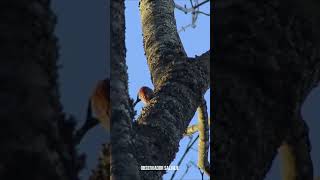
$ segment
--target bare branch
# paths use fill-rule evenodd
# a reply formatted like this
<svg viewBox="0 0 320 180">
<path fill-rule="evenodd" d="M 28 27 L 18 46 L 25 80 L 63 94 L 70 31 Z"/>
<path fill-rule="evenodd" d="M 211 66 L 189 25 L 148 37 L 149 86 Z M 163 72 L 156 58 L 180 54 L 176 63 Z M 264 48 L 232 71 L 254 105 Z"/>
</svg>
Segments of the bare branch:
<svg viewBox="0 0 320 180">
<path fill-rule="evenodd" d="M 162 74 L 163 66 L 167 65 L 173 61 L 177 62 L 185 60 L 187 56 L 177 31 L 175 18 L 174 15 L 174 2 L 171 0 L 159 0 L 155 1 L 151 0 L 141 0 L 140 2 L 141 22 L 142 20 L 143 39 L 144 47 L 149 67 L 151 73 L 152 81 L 156 85 L 155 80 L 159 80 Z M 157 60 L 161 59 L 161 61 Z"/>
<path fill-rule="evenodd" d="M 177 165 L 178 166 L 180 166 L 183 160 L 192 147 L 194 143 L 198 140 L 199 136 L 199 135 L 192 141 L 192 140 L 191 138 L 189 142 L 191 142 L 191 141 L 193 142 L 189 144 L 191 145 L 188 145 L 184 153 L 180 159 Z M 173 179 L 177 171 L 175 171 L 172 175 L 170 179 L 170 180 L 174 180 Z"/>
<path fill-rule="evenodd" d="M 196 125 L 192 125 L 188 127 L 184 135 L 185 136 L 190 136 L 197 132 L 198 130 L 198 124 L 194 124 Z M 210 118 L 208 118 L 208 124 L 210 127 Z"/>
<path fill-rule="evenodd" d="M 183 180 L 185 176 L 188 172 L 191 166 L 191 164 L 189 163 L 185 166 L 187 167 L 185 171 L 181 177 L 180 180 Z"/>
<path fill-rule="evenodd" d="M 199 10 L 199 7 L 209 2 L 209 0 L 206 0 L 200 3 L 198 3 L 198 0 L 195 0 L 195 5 L 193 5 L 192 0 L 190 0 L 191 7 L 189 8 L 186 7 L 186 4 L 184 7 L 179 5 L 180 4 L 175 3 L 175 7 L 179 10 L 185 13 L 186 14 L 191 13 L 192 20 L 191 23 L 185 26 L 182 26 L 180 30 L 178 32 L 184 31 L 189 27 L 195 28 L 198 17 L 199 14 L 203 14 L 207 16 L 211 16 L 209 15 L 211 14 L 203 12 Z"/>
<path fill-rule="evenodd" d="M 199 56 L 195 58 L 197 61 L 200 67 L 201 66 L 205 71 L 208 79 L 210 80 L 210 64 L 211 64 L 210 60 L 210 56 L 211 50 L 208 50 L 208 51 Z"/>
<path fill-rule="evenodd" d="M 192 11 L 192 8 L 188 8 L 178 5 L 180 4 L 175 3 L 175 8 L 176 8 L 180 10 L 186 14 Z M 192 1 L 191 2 L 192 4 Z"/>
<path fill-rule="evenodd" d="M 204 176 L 203 177 L 204 173 L 204 171 L 203 173 L 199 167 L 198 168 L 199 172 L 201 175 L 201 180 L 203 180 Z"/>
<path fill-rule="evenodd" d="M 282 166 L 281 165 L 282 179 L 285 180 L 293 180 L 296 178 L 296 174 L 297 170 L 296 171 L 296 166 L 294 165 L 296 162 L 293 152 L 292 146 L 288 145 L 287 143 L 283 143 L 279 149 L 279 153 L 281 158 L 281 162 Z"/>
<path fill-rule="evenodd" d="M 198 109 L 199 116 L 198 114 L 198 116 L 199 124 L 190 126 L 187 130 L 186 134 L 192 134 L 200 129 L 201 131 L 195 140 L 190 144 L 190 143 L 192 139 L 190 139 L 185 152 L 181 158 L 178 163 L 178 167 L 182 162 L 182 161 L 187 153 L 189 152 L 193 145 L 196 140 L 200 137 L 200 140 L 202 137 L 202 141 L 199 140 L 199 152 L 198 167 L 202 169 L 210 176 L 210 174 L 209 170 L 210 166 L 208 162 L 208 158 L 209 138 L 209 122 L 207 112 L 206 104 L 204 99 L 203 99 Z M 172 180 L 174 176 L 176 172 L 175 171 L 171 177 Z"/>
<path fill-rule="evenodd" d="M 193 6 L 192 0 L 190 0 L 191 7 L 190 8 L 186 8 L 186 6 L 183 6 L 185 7 L 178 5 L 180 4 L 175 3 L 175 7 L 183 12 L 187 14 L 187 13 L 192 12 L 196 12 L 195 10 L 199 8 L 201 6 L 209 2 L 209 0 L 206 0 L 198 4 L 194 5 Z"/>
<path fill-rule="evenodd" d="M 209 15 L 211 14 L 200 11 L 195 11 L 195 13 L 204 14 L 202 15 L 211 16 Z"/>
<path fill-rule="evenodd" d="M 192 26 L 192 24 L 189 24 L 185 26 L 182 26 L 180 30 L 178 31 L 179 33 L 186 30 L 187 28 Z"/>
<path fill-rule="evenodd" d="M 195 125 L 189 126 L 186 131 L 184 135 L 184 136 L 188 136 L 192 135 L 198 131 L 198 125 L 197 124 Z"/>
<path fill-rule="evenodd" d="M 299 113 L 299 118 L 293 120 L 290 126 L 288 136 L 285 141 L 281 146 L 279 150 L 282 160 L 282 172 L 283 180 L 288 180 L 309 179 L 313 179 L 309 176 L 313 174 L 313 169 L 310 152 L 311 150 L 310 144 L 308 136 L 308 129 L 304 121 Z"/>
<path fill-rule="evenodd" d="M 192 7 L 195 9 L 196 9 L 205 4 L 209 2 L 211 0 L 206 0 Z"/>
<path fill-rule="evenodd" d="M 198 164 L 199 168 L 203 170 L 209 177 L 210 175 L 210 165 L 208 161 L 209 138 L 209 133 L 208 116 L 206 102 L 203 97 L 201 104 L 198 109 L 198 119 L 199 123 L 198 124 L 199 136 L 198 155 Z"/>
</svg>

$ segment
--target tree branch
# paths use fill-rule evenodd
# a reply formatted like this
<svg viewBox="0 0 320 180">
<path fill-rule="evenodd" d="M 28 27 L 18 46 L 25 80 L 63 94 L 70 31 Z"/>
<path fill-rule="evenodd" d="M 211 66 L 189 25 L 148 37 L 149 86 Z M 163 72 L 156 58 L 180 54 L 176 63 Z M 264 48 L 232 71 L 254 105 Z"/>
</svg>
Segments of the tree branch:
<svg viewBox="0 0 320 180">
<path fill-rule="evenodd" d="M 177 166 L 180 166 L 182 162 L 186 156 L 188 152 L 189 152 L 196 141 L 198 140 L 199 136 L 199 134 L 194 140 L 191 138 L 186 149 L 184 153 L 180 159 L 177 164 Z M 177 171 L 175 171 L 172 175 L 170 179 L 170 180 L 174 180 L 172 179 L 174 178 Z"/>
<path fill-rule="evenodd" d="M 200 125 L 196 124 L 194 125 L 189 126 L 184 134 L 184 136 L 190 136 L 197 132 L 199 128 L 197 127 Z M 210 118 L 208 118 L 208 123 L 207 121 L 209 128 L 210 126 Z"/>
<path fill-rule="evenodd" d="M 132 144 L 131 132 L 132 128 L 132 121 L 134 113 L 128 93 L 128 81 L 127 68 L 125 58 L 126 49 L 125 48 L 125 28 L 124 5 L 124 1 L 111 1 L 111 40 L 111 67 L 110 92 L 111 116 L 111 167 L 111 179 L 117 180 L 126 179 L 139 180 L 139 167 L 131 151 L 133 145 Z M 110 177 L 106 177 L 107 173 L 102 169 L 107 162 L 110 161 L 110 156 L 106 154 L 101 157 L 98 169 L 92 177 L 104 177 L 101 179 L 109 179 Z"/>
<path fill-rule="evenodd" d="M 211 65 L 210 67 L 211 62 L 210 59 L 211 49 L 201 55 L 196 57 L 195 59 L 198 63 L 198 65 L 202 67 L 205 71 L 205 72 L 208 77 L 206 78 L 210 79 L 210 69 Z"/>
<path fill-rule="evenodd" d="M 203 98 L 198 109 L 198 124 L 199 136 L 198 155 L 198 167 L 204 171 L 209 177 L 210 175 L 210 165 L 208 161 L 209 138 L 209 134 L 208 117 L 207 109 L 205 100 Z"/>
<path fill-rule="evenodd" d="M 308 134 L 308 128 L 305 123 L 302 119 L 300 113 L 298 113 L 298 118 L 294 119 L 291 124 L 289 130 L 288 137 L 282 145 L 279 150 L 280 154 L 282 158 L 283 180 L 292 180 L 309 179 L 313 179 L 313 167 L 310 153 L 311 149 Z"/>
<path fill-rule="evenodd" d="M 189 162 L 186 166 L 186 169 L 182 176 L 181 175 L 180 180 L 184 180 L 185 175 L 187 174 L 191 166 L 191 165 Z"/>
<path fill-rule="evenodd" d="M 186 14 L 190 12 L 191 12 L 192 22 L 190 24 L 183 26 L 182 27 L 178 32 L 184 31 L 187 29 L 185 28 L 191 27 L 195 28 L 196 26 L 197 19 L 199 14 L 203 14 L 207 16 L 211 16 L 209 15 L 211 14 L 203 12 L 199 10 L 199 7 L 203 5 L 208 2 L 210 1 L 208 0 L 206 0 L 198 4 L 194 5 L 193 6 L 192 0 L 190 0 L 191 7 L 189 8 L 186 7 L 186 5 L 183 7 L 176 3 L 175 2 L 175 7 L 179 10 L 185 13 Z M 196 1 L 195 1 L 196 3 L 198 2 Z"/>
<path fill-rule="evenodd" d="M 193 125 L 189 126 L 184 134 L 184 136 L 190 136 L 197 132 L 198 130 L 198 124 Z"/>
<path fill-rule="evenodd" d="M 196 61 L 189 61 L 184 64 L 174 65 L 170 67 L 164 67 L 163 70 L 165 73 L 159 82 L 158 87 L 159 87 L 155 94 L 154 98 L 150 100 L 149 104 L 142 110 L 141 114 L 138 118 L 135 130 L 137 134 L 135 138 L 137 142 L 135 148 L 138 152 L 142 151 L 152 156 L 147 156 L 137 153 L 135 157 L 137 157 L 137 161 L 142 165 L 158 164 L 165 165 L 170 164 L 178 150 L 178 146 L 183 134 L 194 114 L 201 98 L 209 86 L 209 76 L 205 70 L 202 67 L 198 66 Z M 161 178 L 163 172 L 159 171 L 157 176 L 152 178 L 155 179 Z M 145 177 L 151 176 L 150 172 L 145 172 L 141 175 Z M 166 149 L 166 153 L 162 153 Z"/>
<path fill-rule="evenodd" d="M 204 1 L 192 7 L 195 9 L 196 9 L 205 4 L 206 3 L 207 3 L 211 0 L 204 0 Z"/>
<path fill-rule="evenodd" d="M 111 107 L 111 155 L 112 159 L 111 168 L 111 178 L 116 180 L 125 179 L 133 179 L 131 180 L 139 179 L 138 169 L 139 167 L 131 151 L 132 145 L 132 139 L 130 136 L 132 127 L 133 111 L 132 105 L 129 103 L 128 82 L 127 68 L 125 56 L 126 51 L 125 46 L 125 30 L 124 1 L 111 1 L 111 23 L 112 21 L 111 30 L 111 69 L 111 88 L 110 97 L 112 106 Z"/>
<path fill-rule="evenodd" d="M 142 20 L 143 39 L 144 47 L 149 67 L 151 73 L 152 81 L 156 89 L 158 84 L 160 84 L 156 81 L 161 79 L 163 72 L 163 67 L 166 66 L 174 61 L 176 63 L 185 61 L 187 56 L 177 31 L 175 18 L 174 15 L 174 2 L 171 0 L 160 0 L 156 1 L 150 0 L 141 0 L 140 2 L 141 22 Z"/>
<path fill-rule="evenodd" d="M 208 67 L 202 67 L 198 61 L 192 61 L 187 58 L 178 35 L 176 29 L 173 11 L 174 7 L 173 1 L 169 0 L 154 1 L 146 0 L 140 0 L 140 6 L 142 21 L 144 41 L 144 45 L 150 71 L 155 89 L 155 95 L 141 113 L 134 125 L 134 154 L 139 165 L 169 165 L 173 160 L 178 149 L 179 144 L 184 132 L 193 116 L 202 97 L 209 87 L 209 74 Z M 140 175 L 142 179 L 162 179 L 163 171 L 152 172 L 148 171 L 141 171 Z"/>
</svg>

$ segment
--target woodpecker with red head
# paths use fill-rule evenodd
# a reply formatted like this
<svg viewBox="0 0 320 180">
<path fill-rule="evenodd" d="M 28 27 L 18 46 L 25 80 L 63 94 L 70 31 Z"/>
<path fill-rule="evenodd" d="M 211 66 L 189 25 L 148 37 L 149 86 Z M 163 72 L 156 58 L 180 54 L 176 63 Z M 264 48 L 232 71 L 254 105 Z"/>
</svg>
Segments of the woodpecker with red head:
<svg viewBox="0 0 320 180">
<path fill-rule="evenodd" d="M 149 103 L 150 100 L 154 97 L 154 93 L 152 89 L 148 87 L 144 86 L 143 87 L 142 86 L 138 92 L 137 98 L 133 105 L 134 107 L 138 102 L 142 101 L 145 105 Z"/>
</svg>

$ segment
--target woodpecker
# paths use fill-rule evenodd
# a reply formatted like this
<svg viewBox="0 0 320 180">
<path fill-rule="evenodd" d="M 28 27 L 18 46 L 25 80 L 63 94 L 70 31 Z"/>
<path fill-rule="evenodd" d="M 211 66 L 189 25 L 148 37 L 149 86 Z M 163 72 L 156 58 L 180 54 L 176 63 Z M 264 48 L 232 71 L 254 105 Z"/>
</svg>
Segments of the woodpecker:
<svg viewBox="0 0 320 180">
<path fill-rule="evenodd" d="M 154 93 L 152 89 L 148 87 L 144 86 L 140 88 L 137 95 L 137 98 L 134 104 L 132 105 L 135 106 L 138 102 L 142 101 L 145 105 L 149 103 L 150 100 L 154 97 Z"/>
<path fill-rule="evenodd" d="M 88 130 L 89 130 L 95 126 L 100 122 L 103 127 L 109 132 L 110 132 L 110 116 L 111 112 L 110 101 L 110 94 L 109 96 L 110 88 L 110 84 L 109 79 L 99 80 L 92 94 L 89 99 L 87 110 L 87 115 L 86 120 L 84 124 L 76 133 L 75 138 L 76 143 L 79 143 L 82 138 Z"/>
</svg>

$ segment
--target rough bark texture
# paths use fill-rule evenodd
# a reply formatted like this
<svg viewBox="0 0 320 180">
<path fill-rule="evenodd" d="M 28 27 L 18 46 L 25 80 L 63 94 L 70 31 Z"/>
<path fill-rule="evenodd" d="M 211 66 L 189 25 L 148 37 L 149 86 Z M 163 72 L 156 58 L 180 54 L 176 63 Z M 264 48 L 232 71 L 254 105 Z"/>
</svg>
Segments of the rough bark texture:
<svg viewBox="0 0 320 180">
<path fill-rule="evenodd" d="M 176 29 L 176 25 L 174 15 L 174 6 L 173 1 L 167 0 L 160 1 L 144 0 L 140 0 L 140 7 L 142 24 L 144 48 L 146 53 L 147 61 L 155 89 L 155 96 L 143 110 L 137 120 L 137 124 L 134 124 L 135 135 L 134 136 L 135 142 L 134 146 L 136 151 L 134 153 L 139 165 L 169 165 L 174 158 L 178 150 L 179 143 L 203 96 L 209 86 L 209 69 L 201 65 L 199 59 L 193 60 L 189 59 L 185 53 Z M 140 175 L 142 179 L 160 179 L 165 171 L 140 171 Z"/>
<path fill-rule="evenodd" d="M 213 87 L 214 97 L 213 101 L 214 117 L 212 135 L 213 150 L 211 162 L 214 166 L 212 178 L 216 180 L 263 180 L 271 166 L 280 144 L 290 136 L 296 140 L 294 147 L 298 144 L 303 148 L 296 149 L 295 153 L 298 158 L 297 179 L 311 180 L 313 176 L 313 169 L 310 154 L 310 147 L 308 137 L 308 128 L 301 125 L 300 111 L 303 100 L 319 80 L 320 63 L 318 42 L 316 41 L 315 26 L 313 19 L 299 9 L 298 4 L 293 1 L 275 1 L 233 0 L 224 2 L 217 2 L 217 7 L 214 11 L 214 52 L 213 56 L 214 60 Z M 290 131 L 294 124 L 299 124 L 299 131 Z"/>
<path fill-rule="evenodd" d="M 56 39 L 53 34 L 55 23 L 55 17 L 49 7 L 50 0 L 2 0 L 0 3 L 0 46 L 1 52 L 0 78 L 1 86 L 0 97 L 1 101 L 0 114 L 1 124 L 0 129 L 0 179 L 31 179 L 36 180 L 45 179 L 50 180 L 63 179 L 77 179 L 77 164 L 76 153 L 72 141 L 72 131 L 75 123 L 65 121 L 65 117 L 63 113 L 59 98 L 57 79 L 57 50 Z"/>
<path fill-rule="evenodd" d="M 93 172 L 89 179 L 90 180 L 109 180 L 111 176 L 110 172 L 111 166 L 111 148 L 110 144 L 104 144 L 103 147 L 102 152 L 99 158 L 98 165 L 98 166 Z"/>
<path fill-rule="evenodd" d="M 110 1 L 111 13 L 110 12 L 111 21 L 111 33 L 110 37 L 111 47 L 111 58 L 110 91 L 111 115 L 111 146 L 107 145 L 103 146 L 102 154 L 99 159 L 99 165 L 90 178 L 92 180 L 111 179 L 115 180 L 130 179 L 134 180 L 139 179 L 139 168 L 132 152 L 132 139 L 131 135 L 132 131 L 132 122 L 134 115 L 134 111 L 132 105 L 132 101 L 129 97 L 128 90 L 128 82 L 127 67 L 125 59 L 126 52 L 125 45 L 125 24 L 124 9 L 125 11 L 124 1 Z"/>
<path fill-rule="evenodd" d="M 125 32 L 124 1 L 112 1 L 111 4 L 111 72 L 111 84 L 110 82 L 111 89 L 110 93 L 111 105 L 112 110 L 111 111 L 111 179 L 117 180 L 128 179 L 133 179 L 131 180 L 139 179 L 137 163 L 132 152 L 132 139 L 131 135 L 132 125 L 131 123 L 134 115 L 131 101 L 130 100 L 128 92 L 128 82 L 127 67 L 125 59 L 125 55 L 126 51 L 125 46 Z"/>
<path fill-rule="evenodd" d="M 187 57 L 185 53 L 176 29 L 174 15 L 174 5 L 172 0 L 162 0 L 160 1 L 141 1 L 140 4 L 144 41 L 144 45 L 150 71 L 155 89 L 155 96 L 143 110 L 137 121 L 133 124 L 134 113 L 131 100 L 128 94 L 128 81 L 127 68 L 125 58 L 125 50 L 124 1 L 111 1 L 111 35 L 112 39 L 111 52 L 111 102 L 112 106 L 111 119 L 111 179 L 161 179 L 165 171 L 139 171 L 141 166 L 146 166 L 169 165 L 174 158 L 178 150 L 179 143 L 204 94 L 209 87 L 209 61 L 210 51 L 195 59 Z M 107 156 L 103 159 L 107 160 Z"/>
</svg>

